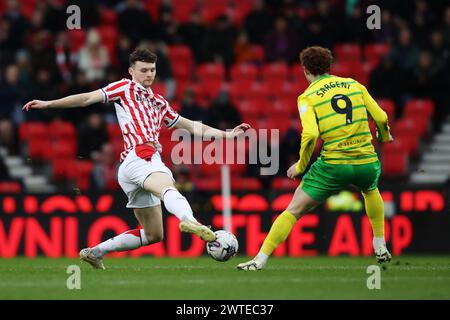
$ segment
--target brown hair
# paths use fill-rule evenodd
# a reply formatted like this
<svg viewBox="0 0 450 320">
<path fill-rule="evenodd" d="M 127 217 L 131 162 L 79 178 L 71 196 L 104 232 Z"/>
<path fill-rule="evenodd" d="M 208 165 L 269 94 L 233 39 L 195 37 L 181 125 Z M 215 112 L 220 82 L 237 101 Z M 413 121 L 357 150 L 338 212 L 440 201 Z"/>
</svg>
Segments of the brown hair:
<svg viewBox="0 0 450 320">
<path fill-rule="evenodd" d="M 330 50 L 319 46 L 314 46 L 303 49 L 299 55 L 301 64 L 314 76 L 325 74 L 330 72 L 330 69 L 333 58 L 332 54 Z"/>
<path fill-rule="evenodd" d="M 157 58 L 156 54 L 155 54 L 148 49 L 144 48 L 137 48 L 130 54 L 129 59 L 130 66 L 132 66 L 138 61 L 150 63 L 156 63 L 157 59 Z"/>
</svg>

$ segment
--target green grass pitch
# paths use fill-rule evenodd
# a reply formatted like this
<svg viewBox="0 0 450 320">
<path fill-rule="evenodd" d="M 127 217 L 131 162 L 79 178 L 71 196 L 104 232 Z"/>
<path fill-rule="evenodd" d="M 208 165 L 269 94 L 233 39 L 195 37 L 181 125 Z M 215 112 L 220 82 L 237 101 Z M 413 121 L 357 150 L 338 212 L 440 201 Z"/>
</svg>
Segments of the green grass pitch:
<svg viewBox="0 0 450 320">
<path fill-rule="evenodd" d="M 208 257 L 183 259 L 157 258 L 105 258 L 106 271 L 96 270 L 76 259 L 24 258 L 0 259 L 0 299 L 181 299 L 185 300 L 208 299 L 408 299 L 450 299 L 450 256 L 402 256 L 394 258 L 386 268 L 381 268 L 381 289 L 369 290 L 366 285 L 369 276 L 366 272 L 369 265 L 376 265 L 374 257 L 322 257 L 300 258 L 272 258 L 264 270 L 257 272 L 244 272 L 235 270 L 236 264 L 246 260 L 245 257 L 236 257 L 230 261 L 223 263 L 214 261 Z M 81 274 L 81 290 L 69 290 L 66 286 L 67 278 L 71 275 L 66 273 L 68 265 L 80 265 Z"/>
</svg>

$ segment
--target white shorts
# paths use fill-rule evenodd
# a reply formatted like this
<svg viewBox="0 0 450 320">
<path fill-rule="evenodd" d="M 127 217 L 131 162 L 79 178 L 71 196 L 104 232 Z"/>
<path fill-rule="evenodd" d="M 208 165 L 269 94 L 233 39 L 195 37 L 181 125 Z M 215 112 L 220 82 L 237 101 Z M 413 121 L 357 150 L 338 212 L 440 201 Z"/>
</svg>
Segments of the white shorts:
<svg viewBox="0 0 450 320">
<path fill-rule="evenodd" d="M 147 161 L 136 155 L 135 149 L 132 149 L 128 154 L 120 166 L 118 172 L 118 182 L 128 198 L 127 208 L 145 208 L 160 205 L 161 203 L 160 199 L 153 194 L 143 189 L 143 185 L 146 178 L 153 172 L 162 172 L 166 173 L 174 180 L 172 173 L 165 165 L 162 161 L 159 153 L 155 152 L 151 158 L 151 161 Z"/>
</svg>

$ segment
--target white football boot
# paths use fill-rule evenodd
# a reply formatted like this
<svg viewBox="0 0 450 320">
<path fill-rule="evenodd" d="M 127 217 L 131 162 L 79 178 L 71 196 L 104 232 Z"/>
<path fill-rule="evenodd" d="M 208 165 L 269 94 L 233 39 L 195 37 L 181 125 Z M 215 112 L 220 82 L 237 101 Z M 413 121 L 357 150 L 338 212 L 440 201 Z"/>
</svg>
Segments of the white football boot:
<svg viewBox="0 0 450 320">
<path fill-rule="evenodd" d="M 261 270 L 264 266 L 264 264 L 263 263 L 258 261 L 259 260 L 252 259 L 252 260 L 242 263 L 238 264 L 237 267 L 238 270 L 247 271 L 257 271 Z"/>
<path fill-rule="evenodd" d="M 391 261 L 392 256 L 386 247 L 385 245 L 381 246 L 377 249 L 373 252 L 375 252 L 375 256 L 378 263 L 382 264 L 382 263 Z"/>
<path fill-rule="evenodd" d="M 180 222 L 179 227 L 179 228 L 181 232 L 189 233 L 194 234 L 195 234 L 200 237 L 203 241 L 211 242 L 216 240 L 216 236 L 214 232 L 209 228 L 206 226 L 199 223 L 194 222 L 192 221 L 187 220 Z"/>
<path fill-rule="evenodd" d="M 94 256 L 91 248 L 83 248 L 79 253 L 80 258 L 81 260 L 89 263 L 92 267 L 96 269 L 100 269 L 105 270 L 105 267 L 103 263 L 103 259 L 101 257 L 99 258 Z"/>
</svg>

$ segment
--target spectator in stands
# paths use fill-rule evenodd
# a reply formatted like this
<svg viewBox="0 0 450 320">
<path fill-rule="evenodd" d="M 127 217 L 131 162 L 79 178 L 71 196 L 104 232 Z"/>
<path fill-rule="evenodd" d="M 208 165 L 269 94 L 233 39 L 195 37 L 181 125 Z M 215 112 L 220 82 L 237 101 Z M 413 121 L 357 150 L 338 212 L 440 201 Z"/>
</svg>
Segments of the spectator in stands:
<svg viewBox="0 0 450 320">
<path fill-rule="evenodd" d="M 345 37 L 345 42 L 355 42 L 361 45 L 365 44 L 367 42 L 368 34 L 373 30 L 369 30 L 365 27 L 366 25 L 366 21 L 367 17 L 363 13 L 361 7 L 357 5 L 352 10 L 350 16 L 346 18 Z"/>
<path fill-rule="evenodd" d="M 222 130 L 226 130 L 227 128 L 234 127 L 241 122 L 241 117 L 238 111 L 231 101 L 229 95 L 227 91 L 222 90 L 219 94 L 217 98 L 212 105 L 208 110 L 207 119 L 207 124 L 218 128 Z"/>
<path fill-rule="evenodd" d="M 3 69 L 6 65 L 14 63 L 14 51 L 10 44 L 13 38 L 11 34 L 10 28 L 10 24 L 5 18 L 0 18 L 0 69 Z"/>
<path fill-rule="evenodd" d="M 156 30 L 156 40 L 163 42 L 168 45 L 175 44 L 181 42 L 181 37 L 178 32 L 179 25 L 174 19 L 172 11 L 166 9 L 164 10 L 160 10 L 160 18 L 155 28 Z"/>
<path fill-rule="evenodd" d="M 228 67 L 233 61 L 233 54 L 234 42 L 237 34 L 237 30 L 231 23 L 230 19 L 225 15 L 220 15 L 214 23 L 212 27 L 207 30 L 205 39 L 204 48 L 204 53 L 206 61 L 218 61 L 222 62 Z"/>
<path fill-rule="evenodd" d="M 92 182 L 93 188 L 98 190 L 105 191 L 117 191 L 119 186 L 117 182 L 117 166 L 116 157 L 114 154 L 114 149 L 113 145 L 109 143 L 104 143 L 101 147 L 99 152 L 95 159 L 95 162 L 92 175 Z"/>
<path fill-rule="evenodd" d="M 191 13 L 190 21 L 186 23 L 181 25 L 179 31 L 183 39 L 183 42 L 190 47 L 193 53 L 195 60 L 203 56 L 203 46 L 205 39 L 206 32 L 206 28 L 202 21 L 202 18 L 198 10 Z"/>
<path fill-rule="evenodd" d="M 313 17 L 313 18 L 308 19 L 306 27 L 304 34 L 301 35 L 302 39 L 302 47 L 306 47 L 316 45 L 325 47 L 330 48 L 333 46 L 333 40 L 331 35 L 325 29 L 323 25 L 318 19 Z"/>
<path fill-rule="evenodd" d="M 269 32 L 264 42 L 265 52 L 265 59 L 270 62 L 279 61 L 288 61 L 288 63 L 292 63 L 297 61 L 297 55 L 299 49 L 297 45 L 298 41 L 297 40 L 298 35 L 294 33 L 294 30 L 288 29 L 287 21 L 284 17 L 280 16 L 275 20 L 275 25 L 273 31 Z"/>
<path fill-rule="evenodd" d="M 30 41 L 29 48 L 30 64 L 33 66 L 34 70 L 40 70 L 44 69 L 48 71 L 51 75 L 52 79 L 56 80 L 59 79 L 55 76 L 58 74 L 54 44 L 54 39 L 48 31 L 42 30 L 37 32 L 30 34 Z"/>
<path fill-rule="evenodd" d="M 17 65 L 13 64 L 6 67 L 4 75 L 4 81 L 0 85 L 0 119 L 14 119 L 15 123 L 21 121 L 15 117 L 15 111 L 20 110 L 23 103 L 24 103 L 25 97 L 24 87 L 19 83 L 19 69 Z"/>
<path fill-rule="evenodd" d="M 391 57 L 385 56 L 381 61 L 378 66 L 374 69 L 370 75 L 369 81 L 369 85 L 370 91 L 374 97 L 379 98 L 388 98 L 392 99 L 396 101 L 400 93 L 404 92 L 406 88 L 400 72 L 393 62 Z"/>
<path fill-rule="evenodd" d="M 65 11 L 66 9 L 61 1 L 54 0 L 50 0 L 42 4 L 41 7 L 43 11 L 43 24 L 44 28 L 50 31 L 55 34 L 61 31 L 66 30 L 66 20 L 67 16 Z M 81 10 L 83 18 L 82 17 L 82 22 L 86 19 L 86 15 L 89 14 L 87 10 Z M 70 4 L 74 4 L 75 1 L 71 1 Z M 83 27 L 86 25 L 83 22 Z"/>
<path fill-rule="evenodd" d="M 440 90 L 445 88 L 440 88 L 439 75 L 439 69 L 437 65 L 433 62 L 432 55 L 427 51 L 422 51 L 419 56 L 418 62 L 417 66 L 414 67 L 412 75 L 413 75 L 412 86 L 411 91 L 416 97 L 423 98 L 431 95 L 433 97 L 438 94 Z"/>
<path fill-rule="evenodd" d="M 107 130 L 106 125 L 103 118 L 100 114 L 96 113 L 91 113 L 82 125 L 78 131 L 79 136 L 78 143 L 79 157 L 90 159 L 94 159 L 98 156 L 98 152 L 103 144 L 107 143 L 109 138 Z"/>
<path fill-rule="evenodd" d="M 105 70 L 109 65 L 109 58 L 108 53 L 106 47 L 102 45 L 99 34 L 95 29 L 91 29 L 87 36 L 86 44 L 80 49 L 78 66 L 80 70 L 84 72 L 88 81 L 101 81 L 105 76 Z"/>
<path fill-rule="evenodd" d="M 118 16 L 118 23 L 120 31 L 128 37 L 132 42 L 137 43 L 140 41 L 151 38 L 154 28 L 152 20 L 150 16 L 144 9 L 141 3 L 136 0 L 126 0 L 123 5 L 123 8 L 120 12 Z"/>
<path fill-rule="evenodd" d="M 248 42 L 248 38 L 246 33 L 245 32 L 241 32 L 238 36 L 234 46 L 234 63 L 249 63 L 256 62 L 258 58 L 257 53 L 256 53 L 253 45 Z"/>
<path fill-rule="evenodd" d="M 46 69 L 41 69 L 37 71 L 33 81 L 32 80 L 29 86 L 29 97 L 34 97 L 38 99 L 45 100 L 49 100 L 56 99 L 58 95 L 58 91 L 54 80 L 52 75 L 50 71 Z M 61 112 L 51 112 L 47 110 L 41 111 L 35 110 L 31 110 L 32 112 L 26 113 L 26 119 L 29 121 L 49 121 L 56 115 L 61 114 Z"/>
<path fill-rule="evenodd" d="M 393 43 L 395 39 L 395 36 L 397 32 L 397 28 L 394 24 L 393 17 L 391 11 L 387 9 L 383 9 L 381 12 L 381 22 L 382 28 L 378 29 L 370 30 L 369 35 L 373 42 L 388 43 Z"/>
<path fill-rule="evenodd" d="M 449 60 L 450 54 L 450 45 L 445 45 L 444 40 L 443 33 L 439 30 L 434 30 L 431 34 L 429 38 L 429 43 L 426 48 L 429 48 L 430 52 L 433 56 L 434 63 L 439 70 L 443 70 L 446 66 Z"/>
<path fill-rule="evenodd" d="M 196 104 L 195 99 L 194 92 L 192 89 L 188 88 L 185 92 L 181 104 L 180 112 L 183 116 L 196 121 L 200 121 L 204 122 L 206 119 L 205 111 L 201 107 Z"/>
<path fill-rule="evenodd" d="M 419 50 L 417 46 L 413 41 L 411 35 L 411 31 L 407 27 L 403 27 L 400 31 L 397 43 L 393 47 L 390 53 L 391 56 L 395 65 L 399 66 L 403 72 L 410 72 L 414 67 L 417 63 L 419 54 Z"/>
<path fill-rule="evenodd" d="M 248 36 L 251 43 L 259 44 L 263 44 L 266 35 L 269 31 L 272 26 L 273 22 L 273 18 L 271 14 L 267 11 L 265 7 L 264 0 L 255 0 L 253 9 L 249 13 L 245 18 L 244 23 L 244 28 Z"/>
<path fill-rule="evenodd" d="M 129 38 L 125 35 L 121 34 L 118 39 L 116 52 L 118 59 L 119 67 L 118 65 L 119 72 L 121 77 L 126 77 L 130 74 L 128 74 L 129 61 L 128 63 L 129 55 L 132 50 L 132 44 Z"/>
<path fill-rule="evenodd" d="M 72 83 L 73 79 L 72 77 L 76 69 L 77 65 L 77 52 L 73 50 L 69 42 L 68 36 L 65 31 L 60 31 L 57 36 L 55 45 L 56 57 L 56 61 L 61 78 L 67 83 Z"/>
<path fill-rule="evenodd" d="M 33 67 L 30 63 L 30 59 L 28 51 L 25 49 L 21 49 L 16 52 L 16 64 L 19 70 L 19 82 L 23 84 L 29 82 L 32 76 L 32 71 Z"/>
<path fill-rule="evenodd" d="M 17 136 L 15 128 L 13 124 L 10 120 L 6 119 L 2 119 L 1 121 L 0 119 L 0 146 L 6 148 L 9 154 L 12 155 L 19 155 L 20 151 L 18 142 L 19 140 Z"/>
<path fill-rule="evenodd" d="M 9 31 L 12 36 L 9 40 L 9 45 L 11 50 L 16 50 L 23 47 L 24 43 L 25 35 L 30 26 L 29 21 L 22 15 L 19 0 L 6 0 L 6 10 L 4 15 L 4 19 L 9 23 Z"/>
<path fill-rule="evenodd" d="M 442 28 L 443 32 L 444 40 L 447 47 L 450 47 L 450 6 L 447 6 L 444 13 L 444 19 Z"/>
</svg>

